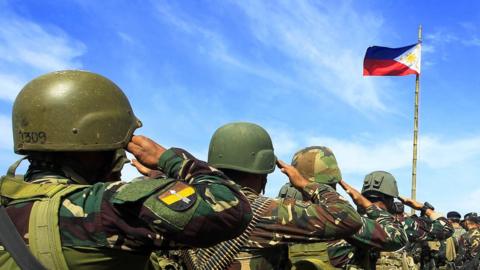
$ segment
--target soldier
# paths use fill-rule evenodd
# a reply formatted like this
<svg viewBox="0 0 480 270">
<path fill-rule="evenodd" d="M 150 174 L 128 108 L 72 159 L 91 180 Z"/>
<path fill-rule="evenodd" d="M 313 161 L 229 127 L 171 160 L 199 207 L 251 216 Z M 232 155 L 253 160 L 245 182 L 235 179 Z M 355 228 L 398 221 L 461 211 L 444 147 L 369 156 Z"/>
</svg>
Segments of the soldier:
<svg viewBox="0 0 480 270">
<path fill-rule="evenodd" d="M 402 202 L 396 201 L 394 203 L 394 213 L 396 220 L 402 223 L 403 223 L 405 219 L 408 215 L 406 214 L 404 209 L 404 205 Z"/>
<path fill-rule="evenodd" d="M 368 199 L 373 202 L 377 201 L 378 193 L 383 193 L 389 196 L 382 200 L 386 207 L 391 210 L 394 204 L 393 198 L 397 197 L 404 204 L 413 208 L 421 210 L 428 218 L 420 218 L 416 216 L 409 216 L 405 217 L 402 223 L 404 229 L 408 237 L 409 242 L 414 242 L 424 240 L 441 240 L 450 236 L 453 230 L 444 217 L 440 217 L 440 215 L 433 211 L 433 207 L 429 208 L 429 203 L 422 204 L 413 200 L 398 196 L 398 191 L 395 178 L 390 173 L 383 171 L 376 171 L 371 173 L 365 178 L 364 185 L 362 189 L 362 194 Z M 376 267 L 378 269 L 396 269 L 394 267 L 413 268 L 412 259 L 407 258 L 406 254 L 397 252 L 380 252 Z"/>
<path fill-rule="evenodd" d="M 457 211 L 452 211 L 447 213 L 447 217 L 448 221 L 452 226 L 454 228 L 454 232 L 452 236 L 442 241 L 438 241 L 438 243 L 433 242 L 429 242 L 429 246 L 441 244 L 437 254 L 436 258 L 438 269 L 454 269 L 455 260 L 458 252 L 458 242 L 462 234 L 466 232 L 460 224 L 461 215 Z"/>
<path fill-rule="evenodd" d="M 443 254 L 440 254 L 441 243 L 440 242 L 450 237 L 453 233 L 453 227 L 444 216 L 434 211 L 434 207 L 427 202 L 423 203 L 404 197 L 398 197 L 405 205 L 422 212 L 420 216 L 414 215 L 407 217 L 404 222 L 404 228 L 408 236 L 410 244 L 407 247 L 408 259 L 414 261 L 417 267 L 424 269 L 437 269 L 441 264 L 443 268 L 445 259 Z"/>
<path fill-rule="evenodd" d="M 342 199 L 331 186 L 306 180 L 295 168 L 281 161 L 277 161 L 277 165 L 289 178 L 292 185 L 298 188 L 309 202 L 298 201 L 291 199 L 271 199 L 260 195 L 267 181 L 267 175 L 275 170 L 275 158 L 272 144 L 269 134 L 260 126 L 250 123 L 239 122 L 227 124 L 217 129 L 212 138 L 210 144 L 208 158 L 209 164 L 220 169 L 228 176 L 241 186 L 242 190 L 250 200 L 254 217 L 243 235 L 233 240 L 224 242 L 208 249 L 189 251 L 188 261 L 191 268 L 196 269 L 260 269 L 264 270 L 273 269 L 285 269 L 286 258 L 282 252 L 287 243 L 311 242 L 323 240 L 341 239 L 354 233 L 361 227 L 361 221 L 359 216 L 346 200 Z"/>
<path fill-rule="evenodd" d="M 465 214 L 464 219 L 464 225 L 468 231 L 460 237 L 459 244 L 459 251 L 455 263 L 461 269 L 480 269 L 480 219 L 476 212 Z"/>
<path fill-rule="evenodd" d="M 461 225 L 460 222 L 461 217 L 460 213 L 459 213 L 455 211 L 452 211 L 447 213 L 447 218 L 449 222 L 452 226 L 454 228 L 454 232 L 453 237 L 456 239 L 457 243 L 460 238 L 466 231 Z"/>
<path fill-rule="evenodd" d="M 105 77 L 85 71 L 59 71 L 40 76 L 26 85 L 16 98 L 13 109 L 14 152 L 27 156 L 30 165 L 24 177 L 14 175 L 18 163 L 14 164 L 0 181 L 0 193 L 2 200 L 1 213 L 9 212 L 0 219 L 0 231 L 2 247 L 0 251 L 0 264 L 2 269 L 127 269 L 142 268 L 147 263 L 151 250 L 187 246 L 206 247 L 239 235 L 245 228 L 252 216 L 250 205 L 236 185 L 217 170 L 198 160 L 184 150 L 176 148 L 167 149 L 144 136 L 133 136 L 133 132 L 142 125 L 135 116 L 128 100 L 119 87 Z M 119 173 L 125 161 L 122 154 L 125 146 L 143 166 L 161 171 L 166 175 L 166 179 L 153 179 L 147 178 L 129 183 L 121 182 L 105 182 L 119 178 Z M 29 246 L 33 258 L 24 244 Z"/>
<path fill-rule="evenodd" d="M 323 265 L 318 264 L 317 269 L 324 269 L 326 265 L 341 268 L 360 268 L 369 269 L 375 266 L 374 258 L 370 256 L 373 251 L 384 250 L 393 251 L 401 248 L 407 243 L 407 237 L 400 223 L 395 221 L 395 217 L 389 213 L 386 205 L 381 205 L 378 198 L 374 204 L 343 180 L 334 155 L 329 148 L 321 146 L 312 146 L 299 151 L 293 156 L 292 164 L 305 178 L 312 182 L 328 184 L 334 187 L 338 183 L 343 187 L 365 214 L 362 218 L 362 227 L 358 232 L 344 240 L 307 244 L 294 244 L 289 247 L 290 260 L 295 269 L 298 264 L 306 264 L 309 260 L 313 266 L 315 261 L 323 257 Z M 304 199 L 298 190 L 288 184 L 282 187 L 279 196 L 286 198 L 294 196 L 298 199 Z M 377 193 L 381 198 L 392 197 L 385 185 L 381 190 L 385 193 Z M 395 196 L 399 193 L 394 191 Z"/>
</svg>

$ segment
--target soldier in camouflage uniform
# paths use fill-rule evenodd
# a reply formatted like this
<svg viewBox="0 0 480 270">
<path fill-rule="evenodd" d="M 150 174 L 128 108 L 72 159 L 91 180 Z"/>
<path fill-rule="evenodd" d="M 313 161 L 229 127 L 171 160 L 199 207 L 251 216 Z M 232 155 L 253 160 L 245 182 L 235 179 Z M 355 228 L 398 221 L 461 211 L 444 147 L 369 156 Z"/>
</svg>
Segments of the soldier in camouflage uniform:
<svg viewBox="0 0 480 270">
<path fill-rule="evenodd" d="M 392 251 L 402 248 L 407 242 L 407 237 L 400 223 L 395 221 L 394 216 L 388 212 L 386 208 L 378 203 L 372 203 L 352 187 L 342 180 L 342 176 L 334 155 L 329 148 L 321 146 L 312 146 L 299 151 L 293 156 L 292 165 L 307 179 L 312 182 L 328 184 L 335 188 L 336 183 L 339 183 L 347 192 L 358 206 L 364 210 L 365 216 L 362 216 L 362 227 L 358 232 L 344 240 L 331 241 L 319 243 L 307 244 L 297 244 L 290 246 L 289 250 L 291 263 L 294 267 L 299 263 L 306 264 L 306 261 L 320 260 L 318 258 L 324 258 L 323 265 L 318 264 L 317 269 L 324 269 L 326 264 L 332 267 L 345 268 L 348 264 L 350 268 L 355 268 L 374 266 L 370 260 L 370 254 L 373 251 L 385 250 Z M 300 192 L 288 184 L 282 187 L 279 197 L 293 197 L 299 199 L 303 199 Z M 306 249 L 309 253 L 302 256 L 301 252 L 305 251 Z"/>
<path fill-rule="evenodd" d="M 386 207 L 393 213 L 393 207 L 394 203 L 393 198 L 396 197 L 401 200 L 404 204 L 414 208 L 423 210 L 429 218 L 420 218 L 416 216 L 406 216 L 402 223 L 404 229 L 408 237 L 409 242 L 413 242 L 421 240 L 445 239 L 451 235 L 453 230 L 444 217 L 441 217 L 431 209 L 425 209 L 424 205 L 413 200 L 398 196 L 398 191 L 395 178 L 390 173 L 383 171 L 376 171 L 371 173 L 365 178 L 364 185 L 362 189 L 362 194 L 368 199 L 373 202 L 377 201 L 378 192 L 382 192 L 388 194 L 387 200 L 382 199 Z M 401 267 L 404 269 L 415 268 L 411 259 L 408 259 L 405 253 L 393 252 L 380 252 L 376 265 L 376 269 L 393 269 Z M 391 184 L 386 184 L 390 182 Z"/>
<path fill-rule="evenodd" d="M 447 217 L 448 221 L 454 229 L 453 235 L 445 240 L 441 241 L 437 241 L 429 242 L 429 246 L 435 249 L 439 245 L 438 251 L 434 252 L 435 259 L 436 265 L 439 269 L 454 269 L 455 260 L 458 252 L 458 242 L 462 234 L 466 232 L 460 224 L 461 215 L 457 211 L 452 211 L 447 213 Z"/>
<path fill-rule="evenodd" d="M 406 231 L 410 242 L 406 249 L 408 259 L 415 262 L 415 270 L 419 267 L 422 269 L 435 269 L 439 266 L 437 264 L 443 259 L 439 259 L 440 242 L 450 237 L 453 233 L 453 228 L 446 218 L 439 213 L 435 212 L 433 207 L 428 203 L 422 203 L 408 198 L 400 197 L 398 198 L 406 205 L 416 210 L 422 211 L 420 216 L 414 215 L 408 216 L 403 223 L 405 231 Z"/>
<path fill-rule="evenodd" d="M 38 260 L 48 269 L 140 269 L 144 267 L 152 250 L 177 248 L 186 246 L 205 247 L 237 236 L 245 229 L 252 216 L 251 209 L 247 200 L 236 185 L 222 173 L 194 157 L 184 150 L 176 148 L 166 149 L 144 136 L 133 136 L 133 132 L 142 125 L 134 114 L 127 98 L 117 86 L 105 77 L 85 71 L 60 71 L 38 77 L 26 85 L 16 98 L 13 109 L 13 128 L 15 152 L 26 156 L 31 163 L 24 177 L 15 175 L 16 164 L 10 168 L 6 176 L 1 178 L 0 191 L 2 202 L 20 235 Z M 117 181 L 126 158 L 122 153 L 124 146 L 133 154 L 140 163 L 151 169 L 157 169 L 167 176 L 163 179 L 147 178 L 129 183 Z M 0 264 L 2 269 L 20 269 L 11 254 L 2 247 L 0 251 Z"/>
<path fill-rule="evenodd" d="M 266 131 L 258 125 L 240 122 L 228 124 L 219 128 L 212 137 L 210 144 L 208 158 L 209 164 L 220 169 L 238 184 L 242 186 L 242 190 L 250 201 L 254 215 L 251 223 L 244 234 L 238 238 L 206 250 L 202 249 L 190 252 L 193 263 L 189 265 L 195 269 L 227 269 L 231 270 L 248 269 L 258 270 L 279 269 L 284 269 L 287 259 L 283 251 L 288 243 L 297 243 L 339 239 L 346 237 L 356 232 L 361 226 L 360 217 L 347 201 L 342 198 L 331 186 L 306 180 L 295 168 L 281 161 L 277 161 L 277 166 L 289 177 L 291 184 L 299 189 L 307 200 L 306 202 L 289 199 L 271 199 L 259 195 L 265 186 L 268 174 L 275 169 L 275 158 L 270 137 Z M 266 202 L 259 208 L 255 207 L 259 201 Z"/>
<path fill-rule="evenodd" d="M 459 213 L 455 211 L 452 211 L 447 213 L 447 219 L 454 229 L 454 233 L 452 237 L 454 237 L 456 240 L 458 242 L 460 238 L 466 231 L 462 226 L 460 223 L 461 216 L 460 213 Z"/>
<path fill-rule="evenodd" d="M 455 264 L 462 269 L 480 269 L 480 217 L 474 212 L 464 215 L 464 225 L 468 231 L 462 235 L 459 240 L 459 249 Z"/>
</svg>

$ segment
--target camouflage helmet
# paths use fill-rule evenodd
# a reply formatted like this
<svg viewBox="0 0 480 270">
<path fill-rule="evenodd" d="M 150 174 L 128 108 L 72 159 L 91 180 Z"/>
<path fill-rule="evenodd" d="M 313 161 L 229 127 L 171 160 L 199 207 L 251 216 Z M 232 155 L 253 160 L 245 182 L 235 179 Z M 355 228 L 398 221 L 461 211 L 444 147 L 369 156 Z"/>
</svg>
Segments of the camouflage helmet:
<svg viewBox="0 0 480 270">
<path fill-rule="evenodd" d="M 364 182 L 361 193 L 365 196 L 377 196 L 381 194 L 393 197 L 398 197 L 398 190 L 396 181 L 393 175 L 387 172 L 383 171 L 375 171 L 365 176 Z"/>
<path fill-rule="evenodd" d="M 275 168 L 276 156 L 275 158 L 272 142 L 270 137 L 266 130 L 256 124 L 244 122 L 233 122 L 225 125 L 217 129 L 213 135 L 210 142 L 208 156 L 208 163 L 212 166 L 222 169 L 231 169 L 239 171 L 257 174 L 267 174 L 273 172 Z"/>
<path fill-rule="evenodd" d="M 12 118 L 14 142 L 14 152 L 21 154 L 30 151 L 41 151 L 45 152 L 62 151 L 100 151 L 120 149 L 126 146 L 136 128 L 141 127 L 141 122 L 136 118 L 128 100 L 120 88 L 108 79 L 100 75 L 90 72 L 74 70 L 65 70 L 46 74 L 36 78 L 28 83 L 21 91 L 14 102 Z"/>
<path fill-rule="evenodd" d="M 338 183 L 342 178 L 336 159 L 333 153 L 329 148 L 322 146 L 311 146 L 303 149 L 294 154 L 291 164 L 293 166 L 298 170 L 303 177 L 310 181 L 325 184 L 331 184 Z"/>
</svg>

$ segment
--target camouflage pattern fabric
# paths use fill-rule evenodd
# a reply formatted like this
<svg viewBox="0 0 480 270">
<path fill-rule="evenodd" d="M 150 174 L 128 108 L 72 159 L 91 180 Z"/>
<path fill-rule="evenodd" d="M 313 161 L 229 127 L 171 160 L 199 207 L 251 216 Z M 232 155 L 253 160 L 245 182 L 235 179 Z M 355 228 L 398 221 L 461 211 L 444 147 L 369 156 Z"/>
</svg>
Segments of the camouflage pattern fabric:
<svg viewBox="0 0 480 270">
<path fill-rule="evenodd" d="M 419 267 L 423 269 L 430 267 L 437 267 L 437 264 L 442 264 L 443 259 L 439 257 L 443 254 L 439 253 L 441 241 L 445 240 L 453 235 L 454 230 L 452 226 L 445 217 L 436 214 L 432 218 L 424 217 L 425 216 L 420 217 L 415 215 L 406 217 L 403 223 L 404 228 L 408 236 L 409 242 L 410 242 L 407 247 L 407 255 L 409 260 L 413 260 L 416 264 L 420 265 Z M 431 242 L 429 247 L 429 241 Z"/>
<path fill-rule="evenodd" d="M 338 183 L 342 179 L 341 172 L 339 168 L 335 157 L 333 153 L 329 148 L 321 146 L 313 146 L 301 150 L 295 154 L 292 161 L 292 165 L 298 170 L 303 177 L 312 182 L 331 184 Z"/>
<path fill-rule="evenodd" d="M 291 199 L 272 199 L 267 209 L 259 220 L 246 245 L 241 250 L 228 270 L 243 270 L 248 269 L 255 270 L 284 269 L 287 257 L 287 243 L 297 243 L 314 242 L 344 238 L 356 232 L 361 227 L 361 219 L 356 210 L 330 186 L 313 182 L 307 185 L 303 192 L 305 197 L 309 198 L 311 202 L 298 201 Z M 242 191 L 246 194 L 250 201 L 254 200 L 259 195 L 249 188 L 242 188 Z"/>
<path fill-rule="evenodd" d="M 334 266 L 343 268 L 350 264 L 351 268 L 354 265 L 365 267 L 365 260 L 370 260 L 371 255 L 371 251 L 376 250 L 394 251 L 399 249 L 406 245 L 407 241 L 407 236 L 402 227 L 401 223 L 397 222 L 394 216 L 387 211 L 373 205 L 366 209 L 366 217 L 362 217 L 362 227 L 358 232 L 344 240 L 329 242 L 328 254 L 331 262 Z"/>
<path fill-rule="evenodd" d="M 87 269 L 92 266 L 92 259 L 83 257 L 83 261 L 78 257 L 99 252 L 105 254 L 98 259 L 98 265 L 106 265 L 108 269 L 128 269 L 131 265 L 125 260 L 132 254 L 140 258 L 137 262 L 144 262 L 138 266 L 143 267 L 147 261 L 151 251 L 155 249 L 170 249 L 184 246 L 205 247 L 234 237 L 240 234 L 251 219 L 251 210 L 248 202 L 235 183 L 227 179 L 224 174 L 202 161 L 198 160 L 182 149 L 172 148 L 163 153 L 158 163 L 158 169 L 167 175 L 168 179 L 152 179 L 146 178 L 129 183 L 123 182 L 96 183 L 80 191 L 71 193 L 64 198 L 59 213 L 59 223 L 61 240 L 64 253 L 70 268 L 79 269 Z M 27 201 L 8 205 L 7 210 L 19 232 L 28 244 L 28 226 L 32 202 Z M 46 174 L 51 178 L 67 178 L 59 171 L 47 171 L 53 167 L 49 166 L 45 168 L 37 168 L 30 170 L 28 182 L 44 181 Z M 0 266 L 5 256 L 0 255 Z"/>
<path fill-rule="evenodd" d="M 463 227 L 459 226 L 454 228 L 454 232 L 453 236 L 456 240 L 457 242 L 459 241 L 461 236 L 466 233 L 466 231 Z"/>
<path fill-rule="evenodd" d="M 477 255 L 480 251 L 480 229 L 476 228 L 468 231 L 460 237 L 459 244 L 459 249 L 458 254 L 456 260 L 456 266 L 462 266 L 467 264 L 474 259 L 478 261 L 479 259 Z"/>
<path fill-rule="evenodd" d="M 441 216 L 436 217 L 432 219 L 425 217 L 419 217 L 414 215 L 405 218 L 403 225 L 404 229 L 407 234 L 409 242 L 428 241 L 442 240 L 446 239 L 452 235 L 454 231 L 452 226 L 445 217 Z"/>
</svg>

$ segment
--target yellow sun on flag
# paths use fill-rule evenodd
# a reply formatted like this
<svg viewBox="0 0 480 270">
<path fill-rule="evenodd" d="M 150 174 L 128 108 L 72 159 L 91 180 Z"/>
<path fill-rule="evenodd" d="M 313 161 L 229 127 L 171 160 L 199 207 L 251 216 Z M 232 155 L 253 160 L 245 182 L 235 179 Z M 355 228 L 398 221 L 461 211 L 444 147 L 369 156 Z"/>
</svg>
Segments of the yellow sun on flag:
<svg viewBox="0 0 480 270">
<path fill-rule="evenodd" d="M 418 72 L 420 72 L 420 67 L 421 49 L 421 45 L 417 44 L 413 49 L 400 56 L 400 57 L 396 60 L 411 68 L 417 71 Z"/>
<path fill-rule="evenodd" d="M 411 63 L 412 64 L 416 62 L 417 58 L 415 52 L 413 52 L 407 55 L 405 60 L 407 63 Z"/>
</svg>

